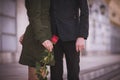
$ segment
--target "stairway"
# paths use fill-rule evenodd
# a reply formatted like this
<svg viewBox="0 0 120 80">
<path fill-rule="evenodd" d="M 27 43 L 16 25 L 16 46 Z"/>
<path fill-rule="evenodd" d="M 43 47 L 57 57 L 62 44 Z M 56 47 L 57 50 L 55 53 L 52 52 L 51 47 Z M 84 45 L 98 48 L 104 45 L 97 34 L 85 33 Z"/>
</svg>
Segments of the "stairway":
<svg viewBox="0 0 120 80">
<path fill-rule="evenodd" d="M 120 80 L 120 63 L 116 63 L 112 64 L 99 66 L 88 70 L 81 71 L 80 76 L 80 80 Z"/>
</svg>

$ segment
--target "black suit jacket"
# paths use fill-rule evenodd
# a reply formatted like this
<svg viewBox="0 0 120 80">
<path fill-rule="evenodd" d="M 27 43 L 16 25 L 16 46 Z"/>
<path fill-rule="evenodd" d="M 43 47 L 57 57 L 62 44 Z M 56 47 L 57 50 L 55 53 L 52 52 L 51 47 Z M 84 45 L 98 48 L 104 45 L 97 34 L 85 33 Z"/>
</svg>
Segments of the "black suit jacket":
<svg viewBox="0 0 120 80">
<path fill-rule="evenodd" d="M 89 12 L 88 7 L 87 0 L 51 0 L 50 14 L 51 18 L 51 26 L 52 34 L 54 34 L 58 35 L 61 40 L 66 41 L 76 40 L 76 38 L 81 37 L 85 38 L 86 40 L 88 36 L 88 35 L 89 19 L 88 20 L 89 16 Z M 79 14 L 80 11 L 80 16 Z"/>
</svg>

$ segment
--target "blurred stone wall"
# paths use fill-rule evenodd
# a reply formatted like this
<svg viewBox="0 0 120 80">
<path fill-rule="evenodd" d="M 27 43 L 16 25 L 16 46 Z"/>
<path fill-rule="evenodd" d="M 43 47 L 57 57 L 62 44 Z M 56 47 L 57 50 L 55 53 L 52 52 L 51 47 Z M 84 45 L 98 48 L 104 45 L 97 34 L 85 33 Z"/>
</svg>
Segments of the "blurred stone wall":
<svg viewBox="0 0 120 80">
<path fill-rule="evenodd" d="M 16 0 L 0 0 L 0 62 L 3 63 L 7 62 L 11 62 L 15 61 L 15 54 L 17 51 L 17 19 L 16 14 L 17 16 L 16 9 L 17 9 L 16 6 L 17 6 L 16 4 Z"/>
<path fill-rule="evenodd" d="M 17 62 L 19 59 L 22 46 L 20 45 L 19 41 L 19 37 L 24 33 L 25 29 L 28 24 L 26 12 L 26 10 L 24 6 L 24 0 L 0 0 L 0 63 L 6 63 Z"/>
<path fill-rule="evenodd" d="M 110 22 L 109 17 L 109 9 L 107 4 L 104 4 L 106 3 L 102 0 L 89 0 L 90 14 L 90 18 L 89 20 L 90 24 L 89 37 L 86 43 L 86 51 L 88 55 L 95 55 L 99 54 L 101 55 L 108 54 L 113 53 L 111 54 L 120 53 L 120 35 L 119 37 L 120 31 L 120 27 L 115 25 Z"/>
</svg>

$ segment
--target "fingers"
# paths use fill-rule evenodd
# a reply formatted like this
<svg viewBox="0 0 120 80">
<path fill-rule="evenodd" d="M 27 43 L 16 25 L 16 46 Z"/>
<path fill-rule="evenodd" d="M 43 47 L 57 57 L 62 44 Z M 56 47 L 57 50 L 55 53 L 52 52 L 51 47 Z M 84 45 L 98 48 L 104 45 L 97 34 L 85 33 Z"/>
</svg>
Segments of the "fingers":
<svg viewBox="0 0 120 80">
<path fill-rule="evenodd" d="M 19 40 L 19 41 L 22 45 L 24 35 L 22 35 Z"/>
<path fill-rule="evenodd" d="M 47 50 L 51 52 L 53 48 L 53 45 L 51 41 L 49 40 L 47 40 L 42 43 L 42 44 Z"/>
<path fill-rule="evenodd" d="M 19 41 L 22 45 L 23 38 L 20 37 Z"/>
<path fill-rule="evenodd" d="M 82 38 L 78 38 L 76 42 L 76 51 L 78 52 L 82 51 L 85 47 L 85 40 Z"/>
<path fill-rule="evenodd" d="M 83 50 L 84 49 L 84 45 L 83 45 L 79 44 L 81 45 L 76 45 L 76 51 L 79 52 Z"/>
</svg>

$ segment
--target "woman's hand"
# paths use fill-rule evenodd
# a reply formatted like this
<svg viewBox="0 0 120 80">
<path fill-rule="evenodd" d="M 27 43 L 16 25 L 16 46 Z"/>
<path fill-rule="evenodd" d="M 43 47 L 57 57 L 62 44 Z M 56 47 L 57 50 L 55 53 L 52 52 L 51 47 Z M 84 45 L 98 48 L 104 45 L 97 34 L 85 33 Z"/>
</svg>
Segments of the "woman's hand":
<svg viewBox="0 0 120 80">
<path fill-rule="evenodd" d="M 24 34 L 20 36 L 19 41 L 22 45 L 23 42 Z"/>
<path fill-rule="evenodd" d="M 45 40 L 42 44 L 47 50 L 51 52 L 53 48 L 53 45 L 51 41 L 49 40 Z"/>
</svg>

